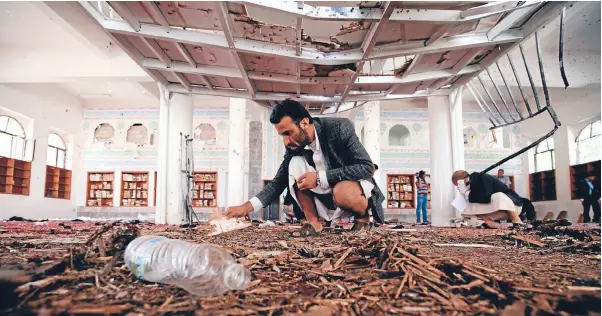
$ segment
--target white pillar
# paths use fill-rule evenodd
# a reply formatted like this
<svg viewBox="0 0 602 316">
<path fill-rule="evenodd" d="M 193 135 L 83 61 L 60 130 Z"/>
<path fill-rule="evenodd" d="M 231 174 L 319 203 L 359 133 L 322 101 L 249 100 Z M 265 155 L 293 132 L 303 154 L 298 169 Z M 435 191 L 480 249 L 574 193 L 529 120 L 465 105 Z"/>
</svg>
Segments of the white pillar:
<svg viewBox="0 0 602 316">
<path fill-rule="evenodd" d="M 364 109 L 364 117 L 365 121 L 364 132 L 364 145 L 373 163 L 380 166 L 380 155 L 381 151 L 380 140 L 380 101 L 372 101 L 363 105 Z M 380 170 L 374 174 L 374 178 L 380 186 Z"/>
<path fill-rule="evenodd" d="M 245 141 L 246 104 L 246 99 L 230 98 L 229 115 L 230 119 L 229 132 L 228 184 L 227 207 L 232 206 L 240 205 L 245 202 L 244 189 L 244 173 Z"/>
<path fill-rule="evenodd" d="M 193 101 L 192 96 L 178 93 L 169 93 L 160 86 L 160 123 L 158 173 L 158 182 L 156 218 L 156 223 L 179 224 L 183 223 L 184 213 L 184 204 L 183 199 L 184 181 L 185 177 L 181 170 L 183 168 L 182 158 L 185 158 L 185 148 L 182 148 L 182 135 L 192 135 L 193 105 Z"/>
<path fill-rule="evenodd" d="M 432 96 L 428 98 L 428 106 L 430 145 L 431 202 L 431 221 L 433 226 L 451 226 L 449 221 L 454 215 L 453 207 L 450 204 L 454 197 L 454 187 L 451 182 L 451 178 L 453 173 L 452 158 L 451 138 L 447 132 L 451 127 L 451 121 L 448 96 Z"/>
<path fill-rule="evenodd" d="M 451 105 L 450 109 L 451 113 L 451 139 L 453 166 L 454 171 L 457 170 L 465 170 L 464 142 L 463 141 L 463 105 L 462 101 L 463 85 L 461 87 L 455 90 L 450 94 L 449 99 Z"/>
<path fill-rule="evenodd" d="M 570 149 L 575 148 L 569 144 L 574 141 L 573 132 L 567 125 L 561 125 L 553 136 L 554 144 L 555 169 L 556 199 L 557 203 L 556 204 L 557 210 L 549 209 L 557 214 L 561 211 L 566 209 L 569 213 L 569 218 L 576 219 L 582 211 L 582 209 L 570 207 L 569 203 L 571 200 L 571 192 L 570 169 L 567 167 L 570 166 Z"/>
</svg>

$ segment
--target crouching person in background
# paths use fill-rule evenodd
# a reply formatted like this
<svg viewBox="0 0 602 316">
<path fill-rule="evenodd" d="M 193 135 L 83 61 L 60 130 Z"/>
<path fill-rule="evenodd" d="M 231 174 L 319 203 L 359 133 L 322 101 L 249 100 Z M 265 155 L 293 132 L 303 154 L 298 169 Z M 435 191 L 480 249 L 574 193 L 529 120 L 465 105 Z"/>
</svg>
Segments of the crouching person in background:
<svg viewBox="0 0 602 316">
<path fill-rule="evenodd" d="M 463 170 L 457 170 L 452 177 L 452 182 L 458 189 L 461 194 L 465 196 L 470 205 L 461 213 L 464 218 L 476 217 L 484 221 L 483 227 L 488 228 L 497 228 L 498 224 L 494 221 L 503 220 L 512 222 L 516 226 L 523 224 L 519 216 L 523 203 L 522 198 L 505 184 L 498 179 L 490 175 L 476 172 L 471 174 Z"/>
</svg>

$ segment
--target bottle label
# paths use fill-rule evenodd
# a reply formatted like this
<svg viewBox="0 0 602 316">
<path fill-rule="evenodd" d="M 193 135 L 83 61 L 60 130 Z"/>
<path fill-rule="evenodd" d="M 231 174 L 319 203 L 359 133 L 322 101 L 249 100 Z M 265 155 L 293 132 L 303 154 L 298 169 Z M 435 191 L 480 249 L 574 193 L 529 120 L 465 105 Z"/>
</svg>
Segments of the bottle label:
<svg viewBox="0 0 602 316">
<path fill-rule="evenodd" d="M 144 253 L 138 254 L 135 258 L 131 268 L 133 274 L 139 278 L 144 279 L 143 274 L 147 270 L 145 265 L 149 263 L 147 259 L 148 257 L 149 259 L 152 252 L 152 246 L 158 242 L 165 239 L 165 237 L 157 237 L 146 241 L 145 242 L 146 247 Z"/>
</svg>

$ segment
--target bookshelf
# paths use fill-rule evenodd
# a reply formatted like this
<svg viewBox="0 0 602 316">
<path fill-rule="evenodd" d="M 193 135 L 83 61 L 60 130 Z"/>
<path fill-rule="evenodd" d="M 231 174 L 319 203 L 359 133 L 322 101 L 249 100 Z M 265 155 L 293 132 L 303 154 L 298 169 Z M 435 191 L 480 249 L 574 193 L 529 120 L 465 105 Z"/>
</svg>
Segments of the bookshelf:
<svg viewBox="0 0 602 316">
<path fill-rule="evenodd" d="M 55 167 L 51 166 L 47 166 L 46 171 L 45 197 L 50 198 L 67 199 L 67 200 L 71 199 L 71 188 L 72 172 L 69 170 Z"/>
<path fill-rule="evenodd" d="M 95 207 L 113 207 L 114 172 L 89 172 L 88 176 L 87 193 L 86 206 Z"/>
<path fill-rule="evenodd" d="M 550 171 L 545 171 L 533 173 L 529 175 L 530 191 L 530 200 L 534 202 L 541 201 L 552 201 L 557 199 L 556 194 L 555 170 L 548 170 Z"/>
<path fill-rule="evenodd" d="M 192 201 L 193 207 L 217 207 L 217 172 L 201 171 L 196 171 L 194 178 L 194 183 Z"/>
<path fill-rule="evenodd" d="M 595 182 L 598 182 L 594 185 L 599 188 L 600 186 L 600 181 L 601 161 L 596 161 L 592 162 L 571 166 L 569 166 L 570 173 L 571 193 L 571 199 L 576 200 L 581 198 L 579 195 L 579 182 L 583 180 L 587 177 L 590 172 L 596 172 L 597 176 Z"/>
<path fill-rule="evenodd" d="M 0 157 L 0 193 L 20 195 L 30 195 L 31 166 L 31 162 L 8 158 L 4 157 Z"/>
<path fill-rule="evenodd" d="M 149 172 L 122 172 L 121 187 L 121 206 L 128 207 L 144 207 L 148 206 L 148 184 Z"/>
<path fill-rule="evenodd" d="M 406 174 L 387 174 L 387 207 L 391 209 L 411 209 L 415 208 L 415 194 L 414 190 L 415 184 L 415 176 Z"/>
</svg>

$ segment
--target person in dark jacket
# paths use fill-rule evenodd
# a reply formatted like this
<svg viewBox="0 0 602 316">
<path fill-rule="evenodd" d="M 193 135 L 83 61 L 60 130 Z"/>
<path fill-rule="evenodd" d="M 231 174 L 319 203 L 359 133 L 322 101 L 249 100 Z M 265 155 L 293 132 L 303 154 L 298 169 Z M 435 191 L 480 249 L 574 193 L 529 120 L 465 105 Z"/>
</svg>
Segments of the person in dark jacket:
<svg viewBox="0 0 602 316">
<path fill-rule="evenodd" d="M 579 190 L 579 196 L 581 199 L 583 206 L 583 214 L 584 222 L 586 223 L 590 222 L 590 205 L 593 210 L 594 214 L 594 222 L 600 222 L 600 206 L 599 202 L 601 197 L 599 184 L 596 180 L 597 175 L 596 172 L 590 172 L 588 177 L 579 182 L 578 188 Z"/>
<path fill-rule="evenodd" d="M 465 217 L 475 216 L 484 221 L 483 226 L 487 228 L 493 228 L 497 227 L 496 220 L 506 220 L 518 225 L 523 223 L 519 216 L 523 202 L 523 198 L 498 179 L 488 174 L 482 174 L 477 172 L 470 174 L 463 170 L 457 170 L 452 177 L 452 182 L 467 199 L 470 204 L 461 214 Z"/>
</svg>

